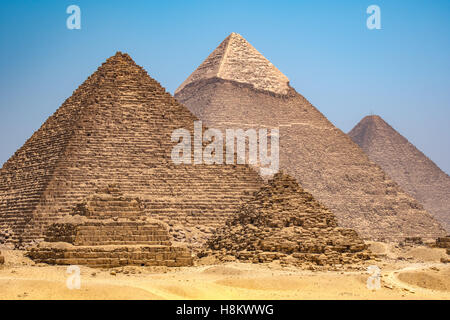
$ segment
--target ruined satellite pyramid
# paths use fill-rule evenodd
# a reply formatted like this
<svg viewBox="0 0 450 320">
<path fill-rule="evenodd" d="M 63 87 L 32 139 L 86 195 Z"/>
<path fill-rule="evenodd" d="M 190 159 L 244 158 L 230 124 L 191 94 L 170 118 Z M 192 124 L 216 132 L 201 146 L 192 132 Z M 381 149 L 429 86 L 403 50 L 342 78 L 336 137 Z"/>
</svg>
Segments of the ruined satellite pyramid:
<svg viewBox="0 0 450 320">
<path fill-rule="evenodd" d="M 296 265 L 301 265 L 308 263 L 323 265 L 351 264 L 361 262 L 369 259 L 370 255 L 366 249 L 367 247 L 354 230 L 337 227 L 336 219 L 332 212 L 315 200 L 312 195 L 304 191 L 298 184 L 295 179 L 282 173 L 278 173 L 248 202 L 241 207 L 237 215 L 229 220 L 226 226 L 220 229 L 207 243 L 212 253 L 220 258 L 231 255 L 241 260 L 256 262 L 269 262 L 276 260 Z"/>
<path fill-rule="evenodd" d="M 208 126 L 219 129 L 234 128 L 279 128 L 280 136 L 280 167 L 287 173 L 296 178 L 299 183 L 318 200 L 334 212 L 341 226 L 356 230 L 363 238 L 380 239 L 395 239 L 410 236 L 419 236 L 427 238 L 434 238 L 445 233 L 439 223 L 430 216 L 416 200 L 401 190 L 399 186 L 387 176 L 379 166 L 370 161 L 366 154 L 344 133 L 327 120 L 323 115 L 302 96 L 289 86 L 288 79 L 284 76 L 240 35 L 232 33 L 219 46 L 183 84 L 176 91 L 175 97 L 187 107 Z"/>
<path fill-rule="evenodd" d="M 3 166 L 0 172 L 0 242 L 8 242 L 18 246 L 42 239 L 46 226 L 71 212 L 75 205 L 99 188 L 112 184 L 118 185 L 124 194 L 142 199 L 145 214 L 152 218 L 166 221 L 171 227 L 171 232 L 179 241 L 201 242 L 203 236 L 219 225 L 238 208 L 239 204 L 260 187 L 262 180 L 250 167 L 242 165 L 175 165 L 171 159 L 171 149 L 176 144 L 170 140 L 174 129 L 184 128 L 192 132 L 196 118 L 183 106 L 179 103 L 127 55 L 120 52 L 110 58 L 91 75 Z"/>
<path fill-rule="evenodd" d="M 382 169 L 408 193 L 420 202 L 425 208 L 429 212 L 450 232 L 450 177 L 444 172 L 432 161 L 380 117 L 375 115 L 364 117 L 349 133 L 349 137 L 363 149 L 370 159 L 382 167 Z"/>
<path fill-rule="evenodd" d="M 48 227 L 45 233 L 45 241 L 32 248 L 28 251 L 28 256 L 39 263 L 66 265 L 87 265 L 93 267 L 116 267 L 128 265 L 149 266 L 192 266 L 192 258 L 190 252 L 185 245 L 173 244 L 169 235 L 167 225 L 161 221 L 148 218 L 142 210 L 142 203 L 139 198 L 131 198 L 123 194 L 116 185 L 110 185 L 105 188 L 101 188 L 82 202 L 75 206 L 70 216 L 63 217 Z"/>
</svg>

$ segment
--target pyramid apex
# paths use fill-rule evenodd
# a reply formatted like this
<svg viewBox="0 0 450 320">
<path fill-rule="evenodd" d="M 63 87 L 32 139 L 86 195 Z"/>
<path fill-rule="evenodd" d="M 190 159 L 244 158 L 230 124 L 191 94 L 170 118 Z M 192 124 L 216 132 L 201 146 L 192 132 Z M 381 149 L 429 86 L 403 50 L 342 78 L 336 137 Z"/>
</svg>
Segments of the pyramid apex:
<svg viewBox="0 0 450 320">
<path fill-rule="evenodd" d="M 118 60 L 131 61 L 135 62 L 134 61 L 128 53 L 124 53 L 120 51 L 117 51 L 114 55 L 108 58 L 107 61 L 112 60 Z"/>
<path fill-rule="evenodd" d="M 289 83 L 289 79 L 258 51 L 243 37 L 239 33 L 232 32 L 180 86 L 175 92 L 175 95 L 179 93 L 187 86 L 195 82 L 207 79 L 218 78 L 252 85 L 255 89 L 273 92 L 279 94 L 287 94 L 290 88 Z"/>
<path fill-rule="evenodd" d="M 363 118 L 363 119 L 374 120 L 378 119 L 382 119 L 382 117 L 378 115 L 372 114 L 370 115 L 369 115 Z"/>
<path fill-rule="evenodd" d="M 373 135 L 375 135 L 377 131 L 381 130 L 385 131 L 387 130 L 391 132 L 396 132 L 381 116 L 372 114 L 366 116 L 357 123 L 353 129 L 348 132 L 348 136 L 359 145 L 361 140 L 372 139 Z"/>
<path fill-rule="evenodd" d="M 229 35 L 231 36 L 235 36 L 243 38 L 242 35 L 238 34 L 240 33 L 233 32 Z"/>
<path fill-rule="evenodd" d="M 376 124 L 387 124 L 387 122 L 379 115 L 372 114 L 364 117 L 359 123 L 361 125 L 373 123 Z"/>
<path fill-rule="evenodd" d="M 118 51 L 112 56 L 111 56 L 104 61 L 98 69 L 97 71 L 102 72 L 105 70 L 110 69 L 112 68 L 117 70 L 117 72 L 118 72 L 124 68 L 130 68 L 130 70 L 136 70 L 138 69 L 143 70 L 143 68 L 136 64 L 136 63 L 131 57 L 129 54 L 121 52 L 122 51 Z M 122 65 L 122 67 L 117 69 L 118 65 Z"/>
</svg>

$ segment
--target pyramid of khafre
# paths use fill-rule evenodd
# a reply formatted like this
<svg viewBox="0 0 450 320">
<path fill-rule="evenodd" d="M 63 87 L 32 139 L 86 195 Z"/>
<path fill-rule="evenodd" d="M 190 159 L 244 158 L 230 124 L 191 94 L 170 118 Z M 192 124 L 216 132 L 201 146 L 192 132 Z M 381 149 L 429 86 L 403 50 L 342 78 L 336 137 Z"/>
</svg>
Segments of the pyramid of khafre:
<svg viewBox="0 0 450 320">
<path fill-rule="evenodd" d="M 389 179 L 382 169 L 368 159 L 367 155 L 344 133 L 336 127 L 301 95 L 289 86 L 288 79 L 242 37 L 233 32 L 219 46 L 181 86 L 176 92 L 175 97 L 187 107 L 208 126 L 219 129 L 232 128 L 279 128 L 280 142 L 280 167 L 298 180 L 302 187 L 335 213 L 341 226 L 354 229 L 363 237 L 375 239 L 401 238 L 407 236 L 435 237 L 444 233 L 439 223 L 430 216 L 416 200 L 402 191 L 396 183 Z"/>
<path fill-rule="evenodd" d="M 444 172 L 432 161 L 380 117 L 374 115 L 365 117 L 349 132 L 349 136 L 364 150 L 371 160 L 380 165 L 385 172 L 402 187 L 401 188 L 418 200 L 425 208 L 429 212 L 450 232 L 450 177 Z"/>
<path fill-rule="evenodd" d="M 112 184 L 118 185 L 123 193 L 142 200 L 145 213 L 150 217 L 168 222 L 177 241 L 201 242 L 204 237 L 236 210 L 241 200 L 247 199 L 261 186 L 262 180 L 254 170 L 244 165 L 175 165 L 170 157 L 175 142 L 171 142 L 171 136 L 174 129 L 184 128 L 192 132 L 195 118 L 188 109 L 180 104 L 126 54 L 118 53 L 100 66 L 63 104 L 3 166 L 0 172 L 0 242 L 10 242 L 18 246 L 36 240 L 42 240 L 45 226 L 71 211 L 75 205 L 99 188 Z"/>
<path fill-rule="evenodd" d="M 237 215 L 228 221 L 226 226 L 218 230 L 217 234 L 207 241 L 207 245 L 211 251 L 204 252 L 215 255 L 220 259 L 231 255 L 241 260 L 249 260 L 253 262 L 270 262 L 274 260 L 297 265 L 308 263 L 323 265 L 350 264 L 370 259 L 370 255 L 365 244 L 354 230 L 338 227 L 336 219 L 333 213 L 314 199 L 311 194 L 304 191 L 298 184 L 294 178 L 282 173 L 277 173 L 255 196 L 241 207 Z"/>
</svg>

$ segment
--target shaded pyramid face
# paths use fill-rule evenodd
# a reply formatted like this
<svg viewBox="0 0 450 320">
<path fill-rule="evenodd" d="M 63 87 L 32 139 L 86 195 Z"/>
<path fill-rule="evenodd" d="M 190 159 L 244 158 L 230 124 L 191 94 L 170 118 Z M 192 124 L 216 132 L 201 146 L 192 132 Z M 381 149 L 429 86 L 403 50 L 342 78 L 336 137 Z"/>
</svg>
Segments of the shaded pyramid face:
<svg viewBox="0 0 450 320">
<path fill-rule="evenodd" d="M 126 54 L 118 53 L 110 58 L 75 91 L 63 104 L 3 166 L 0 173 L 0 242 L 11 242 L 18 246 L 41 238 L 46 225 L 71 212 L 74 206 L 96 190 L 112 184 L 118 185 L 125 194 L 142 199 L 145 213 L 153 218 L 164 220 L 173 226 L 172 231 L 178 241 L 201 242 L 203 236 L 222 223 L 229 215 L 234 213 L 240 202 L 260 187 L 261 179 L 252 169 L 243 165 L 175 165 L 171 159 L 171 150 L 176 143 L 170 141 L 174 129 L 185 128 L 192 132 L 196 118 L 168 93 Z"/>
<path fill-rule="evenodd" d="M 366 246 L 354 230 L 338 227 L 334 214 L 324 206 L 314 199 L 312 195 L 304 191 L 298 184 L 295 179 L 282 173 L 278 173 L 255 196 L 241 207 L 236 216 L 227 222 L 227 226 L 221 229 L 207 243 L 212 252 L 218 252 L 225 255 L 233 255 L 240 259 L 263 262 L 269 262 L 277 259 L 295 264 L 312 263 L 323 265 L 330 265 L 356 263 L 363 261 L 369 258 L 365 250 Z"/>
<path fill-rule="evenodd" d="M 363 237 L 374 239 L 394 239 L 409 236 L 435 237 L 445 233 L 439 223 L 429 215 L 417 201 L 402 191 L 400 187 L 388 177 L 382 169 L 371 161 L 363 151 L 347 135 L 337 128 L 301 95 L 291 88 L 284 91 L 272 88 L 287 85 L 287 78 L 276 85 L 257 87 L 255 83 L 271 82 L 272 77 L 265 79 L 265 73 L 260 72 L 257 65 L 250 78 L 229 78 L 217 73 L 212 77 L 196 71 L 176 92 L 175 97 L 186 106 L 209 127 L 220 129 L 237 128 L 279 128 L 280 136 L 280 168 L 293 177 L 318 200 L 334 212 L 341 226 L 354 229 Z M 252 56 L 247 60 L 247 54 L 229 52 L 236 48 L 241 50 L 242 46 L 230 46 L 227 55 L 241 58 L 241 62 L 232 64 L 246 70 L 255 68 L 253 61 L 258 60 Z M 221 55 L 222 43 L 205 62 L 210 70 L 215 70 L 223 59 L 210 59 Z M 257 81 L 252 77 L 259 74 L 261 78 Z M 228 70 L 227 74 L 233 74 L 233 70 Z"/>
<path fill-rule="evenodd" d="M 385 172 L 402 187 L 401 188 L 418 200 L 425 208 L 429 212 L 450 232 L 450 177 L 426 156 L 380 117 L 375 115 L 364 117 L 349 133 L 349 137 L 363 149 L 370 159 L 382 167 Z"/>
</svg>

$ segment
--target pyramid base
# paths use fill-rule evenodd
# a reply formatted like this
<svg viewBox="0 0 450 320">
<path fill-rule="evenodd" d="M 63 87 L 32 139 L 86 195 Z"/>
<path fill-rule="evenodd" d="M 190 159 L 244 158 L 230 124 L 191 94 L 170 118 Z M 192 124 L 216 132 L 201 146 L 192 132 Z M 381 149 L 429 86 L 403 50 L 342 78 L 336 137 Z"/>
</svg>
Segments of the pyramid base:
<svg viewBox="0 0 450 320">
<path fill-rule="evenodd" d="M 28 251 L 28 256 L 37 263 L 44 263 L 54 265 L 81 265 L 98 268 L 111 268 L 131 265 L 134 266 L 160 266 L 175 267 L 192 266 L 193 260 L 189 251 L 185 247 L 156 245 L 152 246 L 140 245 L 120 245 L 116 246 L 112 245 L 102 246 L 75 246 L 65 243 L 53 243 L 41 242 L 38 247 L 32 248 Z"/>
<path fill-rule="evenodd" d="M 310 253 L 300 252 L 288 253 L 269 251 L 256 250 L 254 251 L 229 251 L 223 250 L 219 251 L 213 250 L 203 251 L 199 256 L 213 256 L 218 260 L 222 262 L 227 262 L 235 259 L 240 262 L 261 263 L 269 263 L 277 261 L 281 264 L 301 267 L 310 266 L 316 266 L 331 267 L 336 266 L 341 267 L 362 264 L 376 257 L 369 251 L 365 249 L 357 252 L 347 252 L 327 251 L 323 253 Z"/>
</svg>

